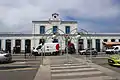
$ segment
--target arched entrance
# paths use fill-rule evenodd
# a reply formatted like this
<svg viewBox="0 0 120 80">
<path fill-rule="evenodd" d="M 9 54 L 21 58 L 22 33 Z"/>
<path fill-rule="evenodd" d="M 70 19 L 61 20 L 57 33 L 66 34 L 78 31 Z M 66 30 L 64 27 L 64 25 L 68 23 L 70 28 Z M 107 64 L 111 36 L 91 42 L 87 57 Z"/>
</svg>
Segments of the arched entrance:
<svg viewBox="0 0 120 80">
<path fill-rule="evenodd" d="M 99 53 L 100 51 L 100 39 L 96 39 L 96 49 Z"/>
<path fill-rule="evenodd" d="M 31 51 L 31 40 L 30 39 L 26 39 L 25 42 L 25 49 L 26 53 L 30 53 Z"/>
<path fill-rule="evenodd" d="M 45 42 L 45 39 L 40 39 L 39 42 L 40 45 L 42 42 L 42 46 Z"/>
<path fill-rule="evenodd" d="M 78 50 L 83 50 L 84 48 L 83 39 L 79 39 L 78 42 Z"/>
<path fill-rule="evenodd" d="M 15 45 L 16 49 L 15 53 L 20 53 L 21 51 L 21 41 L 22 40 L 18 39 L 16 40 L 15 41 Z"/>
<path fill-rule="evenodd" d="M 11 40 L 9 39 L 7 39 L 5 43 L 6 43 L 5 47 L 5 51 L 7 51 L 8 53 L 8 50 L 10 54 L 11 52 Z"/>
</svg>

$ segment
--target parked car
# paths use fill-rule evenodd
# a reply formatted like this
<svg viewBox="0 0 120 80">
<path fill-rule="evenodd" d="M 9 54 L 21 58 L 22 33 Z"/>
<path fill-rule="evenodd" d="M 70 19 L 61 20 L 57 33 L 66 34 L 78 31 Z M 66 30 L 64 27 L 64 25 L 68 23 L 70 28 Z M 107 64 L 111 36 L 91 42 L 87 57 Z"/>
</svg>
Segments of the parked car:
<svg viewBox="0 0 120 80">
<path fill-rule="evenodd" d="M 105 50 L 106 54 L 113 54 L 120 53 L 120 46 L 118 45 L 119 46 L 114 46 L 107 49 L 106 48 L 106 52 Z"/>
<path fill-rule="evenodd" d="M 42 55 L 40 54 L 45 55 L 59 55 L 59 47 L 60 49 L 59 43 L 46 43 L 43 45 L 39 44 L 37 47 L 32 50 L 32 54 L 36 56 L 38 55 Z M 46 54 L 43 54 L 44 53 Z"/>
<path fill-rule="evenodd" d="M 4 51 L 0 51 L 0 62 L 11 62 L 12 60 L 12 55 L 11 54 Z"/>
<path fill-rule="evenodd" d="M 108 59 L 108 64 L 111 65 L 116 66 L 120 66 L 120 54 L 112 54 L 114 55 L 110 55 L 110 57 Z"/>
<path fill-rule="evenodd" d="M 79 54 L 82 55 L 90 55 L 91 52 L 92 54 L 93 55 L 97 55 L 99 53 L 95 50 L 97 49 L 91 48 L 93 49 L 87 48 L 89 49 L 79 50 Z"/>
</svg>

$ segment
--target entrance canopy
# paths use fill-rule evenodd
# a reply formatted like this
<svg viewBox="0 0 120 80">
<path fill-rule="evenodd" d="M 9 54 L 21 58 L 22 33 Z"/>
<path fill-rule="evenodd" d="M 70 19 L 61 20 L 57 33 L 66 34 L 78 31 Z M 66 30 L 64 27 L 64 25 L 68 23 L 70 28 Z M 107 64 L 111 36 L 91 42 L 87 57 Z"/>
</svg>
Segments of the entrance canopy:
<svg viewBox="0 0 120 80">
<path fill-rule="evenodd" d="M 103 44 L 107 46 L 111 46 L 120 45 L 120 42 L 103 42 Z"/>
</svg>

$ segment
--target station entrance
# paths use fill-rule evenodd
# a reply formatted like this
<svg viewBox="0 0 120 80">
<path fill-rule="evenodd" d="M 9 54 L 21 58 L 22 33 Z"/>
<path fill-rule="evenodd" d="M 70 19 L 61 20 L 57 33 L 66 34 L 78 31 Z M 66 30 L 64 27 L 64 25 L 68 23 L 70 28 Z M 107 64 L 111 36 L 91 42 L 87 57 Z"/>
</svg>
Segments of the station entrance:
<svg viewBox="0 0 120 80">
<path fill-rule="evenodd" d="M 31 51 L 31 40 L 27 39 L 26 41 L 25 39 L 25 51 L 26 53 L 30 53 Z"/>
<path fill-rule="evenodd" d="M 15 53 L 20 53 L 21 51 L 21 41 L 22 40 L 18 39 L 16 40 L 15 41 L 15 49 L 16 47 Z"/>
<path fill-rule="evenodd" d="M 5 43 L 6 43 L 5 47 L 5 51 L 11 53 L 11 40 L 7 39 Z"/>
</svg>

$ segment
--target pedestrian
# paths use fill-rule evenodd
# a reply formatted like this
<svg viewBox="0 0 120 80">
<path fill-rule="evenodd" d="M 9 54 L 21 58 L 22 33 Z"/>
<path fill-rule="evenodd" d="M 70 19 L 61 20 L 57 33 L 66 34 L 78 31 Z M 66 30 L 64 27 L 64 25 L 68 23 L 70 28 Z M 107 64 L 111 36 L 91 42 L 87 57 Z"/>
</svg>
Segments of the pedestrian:
<svg viewBox="0 0 120 80">
<path fill-rule="evenodd" d="M 16 52 L 16 47 L 13 47 L 13 54 L 17 53 Z"/>
</svg>

